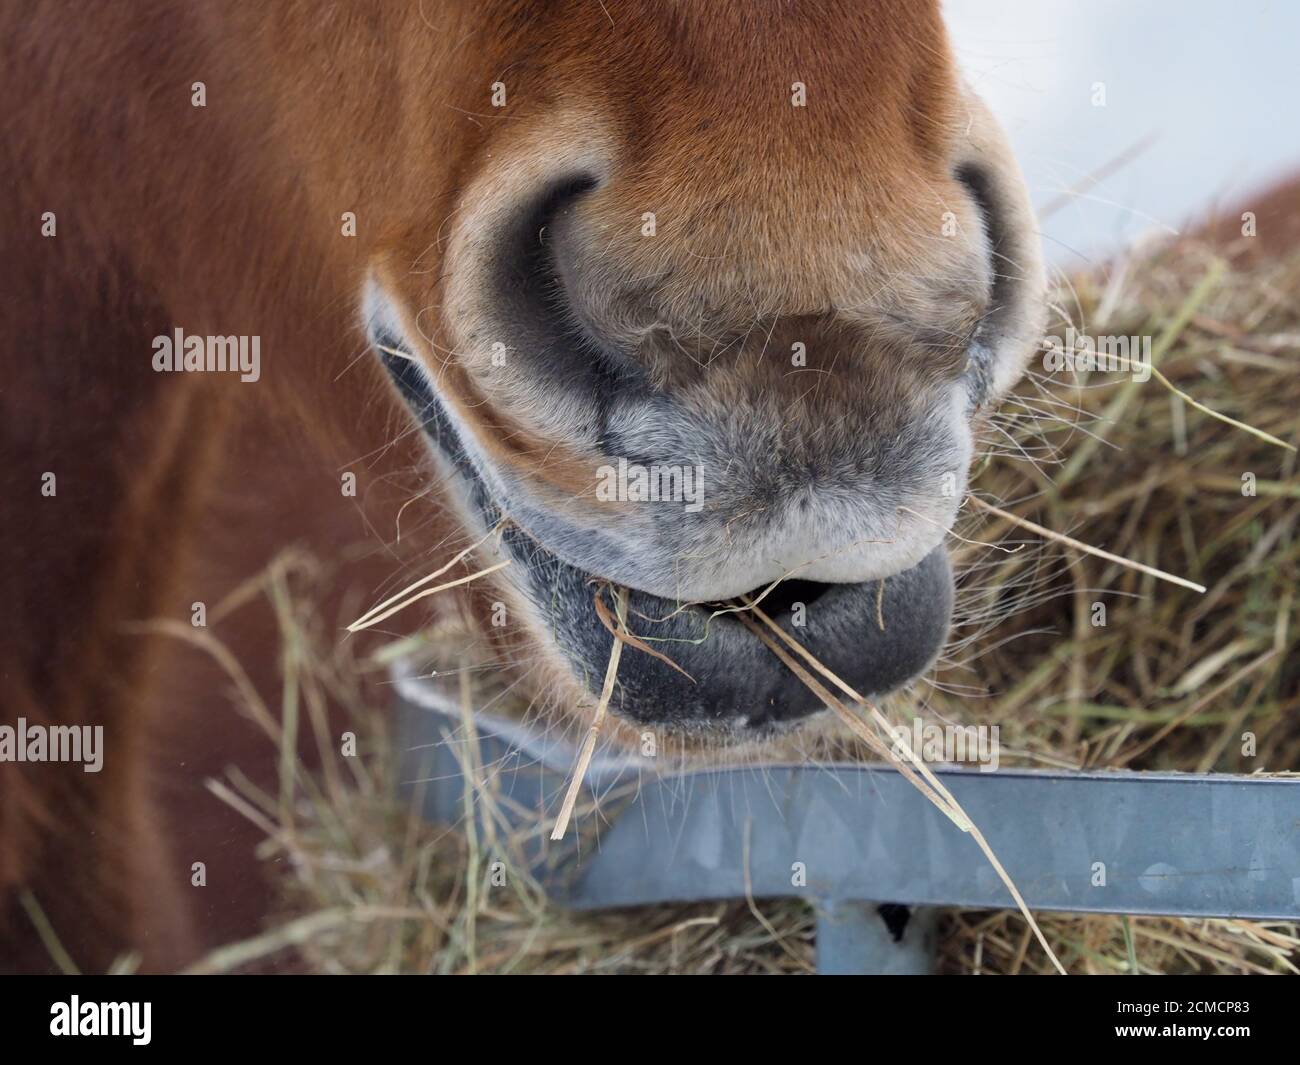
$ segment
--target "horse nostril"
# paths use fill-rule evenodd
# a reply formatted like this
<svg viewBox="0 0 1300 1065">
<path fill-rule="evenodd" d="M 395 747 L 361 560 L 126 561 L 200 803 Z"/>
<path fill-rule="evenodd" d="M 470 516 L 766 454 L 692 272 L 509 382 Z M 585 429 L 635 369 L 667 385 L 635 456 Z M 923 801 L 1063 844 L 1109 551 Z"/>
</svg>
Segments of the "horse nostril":
<svg viewBox="0 0 1300 1065">
<path fill-rule="evenodd" d="M 1006 271 L 999 269 L 999 258 L 1004 252 L 1005 238 L 992 177 L 987 171 L 975 164 L 967 163 L 956 170 L 955 177 L 967 191 L 979 212 L 985 236 L 990 259 L 991 276 L 994 280 L 994 298 L 996 298 L 997 278 Z"/>
<path fill-rule="evenodd" d="M 497 248 L 497 280 L 500 296 L 509 301 L 516 316 L 535 325 L 563 330 L 572 326 L 572 316 L 565 297 L 564 264 L 558 260 L 563 253 L 557 246 L 556 231 L 571 212 L 576 200 L 595 187 L 595 180 L 582 176 L 572 176 L 553 183 L 518 211 L 513 222 L 501 235 Z"/>
<path fill-rule="evenodd" d="M 518 207 L 491 244 L 490 292 L 491 320 L 511 358 L 525 372 L 550 382 L 551 391 L 566 390 L 582 396 L 607 395 L 627 385 L 625 369 L 598 335 L 575 294 L 574 247 L 579 238 L 574 214 L 581 199 L 599 186 L 598 178 L 578 172 L 552 182 Z"/>
<path fill-rule="evenodd" d="M 1045 318 L 1045 282 L 1034 217 L 1017 171 L 981 158 L 961 164 L 953 175 L 965 187 L 982 216 L 989 278 L 988 307 L 972 338 L 971 399 L 976 408 L 986 403 L 991 397 L 1003 395 L 1020 375 L 1025 362 L 1040 341 Z"/>
</svg>

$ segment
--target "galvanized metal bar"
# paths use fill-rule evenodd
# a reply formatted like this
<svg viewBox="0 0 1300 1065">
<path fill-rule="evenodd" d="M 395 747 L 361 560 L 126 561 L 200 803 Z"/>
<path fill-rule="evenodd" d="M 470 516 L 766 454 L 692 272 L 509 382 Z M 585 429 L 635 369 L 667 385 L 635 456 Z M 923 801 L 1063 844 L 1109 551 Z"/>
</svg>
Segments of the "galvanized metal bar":
<svg viewBox="0 0 1300 1065">
<path fill-rule="evenodd" d="M 552 851 L 538 832 L 529 853 L 555 900 L 577 909 L 738 897 L 801 897 L 826 908 L 853 901 L 883 900 L 920 906 L 1011 907 L 1009 893 L 976 845 L 891 768 L 857 764 L 707 770 L 661 775 L 635 759 L 598 760 L 588 778 L 588 795 L 602 797 L 598 831 L 574 848 Z M 1300 918 L 1300 780 L 1215 775 L 942 769 L 937 773 L 977 823 L 1033 909 L 1078 912 L 1267 918 Z M 481 763 L 493 794 L 522 819 L 544 819 L 555 812 L 573 752 L 481 715 L 477 720 Z M 465 736 L 437 698 L 406 687 L 402 707 L 411 781 L 422 780 L 425 813 L 435 820 L 457 821 L 463 813 Z"/>
<path fill-rule="evenodd" d="M 634 808 L 623 813 L 601 837 L 599 855 L 583 863 L 566 899 L 575 906 L 625 905 L 654 900 L 794 895 L 826 898 L 887 900 L 918 905 L 1011 907 L 1010 894 L 977 846 L 894 771 L 875 767 L 842 765 L 705 772 L 642 781 Z M 1281 918 L 1300 916 L 1300 781 L 1146 774 L 990 773 L 948 769 L 937 773 L 980 828 L 1030 906 L 1034 909 L 1110 913 Z"/>
</svg>

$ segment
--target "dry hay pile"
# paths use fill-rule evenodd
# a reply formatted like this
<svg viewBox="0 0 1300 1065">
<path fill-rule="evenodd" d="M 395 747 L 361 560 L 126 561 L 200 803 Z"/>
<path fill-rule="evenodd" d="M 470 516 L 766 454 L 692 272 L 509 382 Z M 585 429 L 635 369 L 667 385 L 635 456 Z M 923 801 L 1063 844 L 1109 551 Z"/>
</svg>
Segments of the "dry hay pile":
<svg viewBox="0 0 1300 1065">
<path fill-rule="evenodd" d="M 1300 769 L 1300 658 L 1296 650 L 1300 499 L 1295 455 L 1259 434 L 1300 441 L 1300 254 L 1261 264 L 1238 250 L 1183 240 L 1060 288 L 1058 336 L 1068 320 L 1088 334 L 1151 336 L 1159 377 L 1138 384 L 1122 373 L 1048 374 L 1040 362 L 981 434 L 988 448 L 971 481 L 978 496 L 1056 531 L 1209 587 L 1203 595 L 1079 552 L 969 506 L 954 546 L 962 576 L 954 644 L 932 678 L 889 712 L 902 720 L 920 703 L 927 719 L 1000 726 L 1003 764 L 1253 773 Z M 424 823 L 395 798 L 396 754 L 390 724 L 357 685 L 357 667 L 382 670 L 383 662 L 354 663 L 340 657 L 334 632 L 290 593 L 310 569 L 294 561 L 269 582 L 284 625 L 296 731 L 322 727 L 323 702 L 333 700 L 353 713 L 360 757 L 339 759 L 334 741 L 322 736 L 325 768 L 311 775 L 285 757 L 280 795 L 262 794 L 238 779 L 214 787 L 266 829 L 265 855 L 279 860 L 284 909 L 265 936 L 218 951 L 199 967 L 225 970 L 273 963 L 329 972 L 803 972 L 813 968 L 813 914 L 798 900 L 747 900 L 573 916 L 549 905 L 525 875 L 491 887 L 489 862 L 509 855 L 510 841 Z M 1298 972 L 1300 924 L 1042 914 L 1039 921 L 1054 951 L 1072 973 Z M 1051 966 L 1018 912 L 948 912 L 943 923 L 941 968 L 960 973 L 1048 972 Z M 455 664 L 455 633 L 434 637 L 435 652 Z M 1201 408 L 1238 420 L 1252 429 L 1226 424 Z"/>
</svg>

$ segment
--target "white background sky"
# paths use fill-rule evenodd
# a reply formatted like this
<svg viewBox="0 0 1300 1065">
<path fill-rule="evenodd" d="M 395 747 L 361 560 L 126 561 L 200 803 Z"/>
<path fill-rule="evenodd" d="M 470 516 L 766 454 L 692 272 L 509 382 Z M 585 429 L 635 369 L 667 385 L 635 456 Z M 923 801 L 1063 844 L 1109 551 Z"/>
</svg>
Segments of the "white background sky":
<svg viewBox="0 0 1300 1065">
<path fill-rule="evenodd" d="M 1045 249 L 1050 260 L 1068 268 L 1091 262 L 1153 228 L 1181 228 L 1215 201 L 1229 207 L 1284 174 L 1300 170 L 1300 0 L 943 0 L 956 54 L 967 76 L 1006 126 L 1025 173 L 1035 205 L 1040 209 L 1147 137 L 1153 138 L 1145 152 L 1043 222 Z M 1093 83 L 1105 82 L 1106 107 L 1092 106 Z"/>
</svg>

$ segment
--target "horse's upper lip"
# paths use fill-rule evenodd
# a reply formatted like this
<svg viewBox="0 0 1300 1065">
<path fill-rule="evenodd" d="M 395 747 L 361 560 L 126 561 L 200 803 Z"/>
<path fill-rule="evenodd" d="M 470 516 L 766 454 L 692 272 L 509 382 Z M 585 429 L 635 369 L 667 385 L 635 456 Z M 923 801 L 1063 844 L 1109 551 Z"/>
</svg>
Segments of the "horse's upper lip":
<svg viewBox="0 0 1300 1065">
<path fill-rule="evenodd" d="M 714 728 L 771 730 L 821 709 L 817 699 L 735 617 L 700 604 L 684 604 L 631 588 L 628 605 L 629 628 L 680 667 L 676 669 L 651 655 L 630 652 L 622 658 L 611 709 L 636 722 L 688 731 Z M 941 545 L 910 569 L 878 582 L 829 584 L 797 624 L 789 612 L 773 618 L 777 624 L 812 651 L 825 666 L 864 694 L 879 695 L 902 685 L 928 668 L 946 638 L 952 602 L 952 579 L 945 550 Z M 556 555 L 516 523 L 506 520 L 502 504 L 492 495 L 428 381 L 397 338 L 384 333 L 371 337 L 393 378 L 425 430 L 462 481 L 468 505 L 486 528 L 501 527 L 501 547 L 517 565 L 508 572 L 545 620 L 548 636 L 562 651 L 576 680 L 593 693 L 600 687 L 614 639 L 592 604 L 602 580 Z"/>
</svg>

